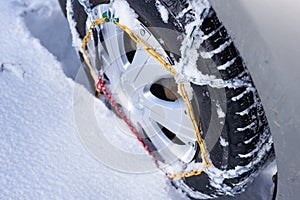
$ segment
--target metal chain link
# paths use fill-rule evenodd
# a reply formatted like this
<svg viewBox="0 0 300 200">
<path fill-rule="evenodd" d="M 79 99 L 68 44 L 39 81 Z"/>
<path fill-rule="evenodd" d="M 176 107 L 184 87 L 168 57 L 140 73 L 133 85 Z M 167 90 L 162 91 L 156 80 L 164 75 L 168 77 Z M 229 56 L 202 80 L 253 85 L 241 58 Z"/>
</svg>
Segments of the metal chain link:
<svg viewBox="0 0 300 200">
<path fill-rule="evenodd" d="M 184 83 L 180 81 L 179 86 L 179 92 L 185 103 L 188 115 L 190 120 L 193 125 L 196 137 L 197 142 L 200 148 L 203 165 L 201 169 L 195 169 L 191 171 L 187 172 L 171 173 L 167 173 L 167 176 L 172 179 L 177 178 L 189 177 L 199 175 L 204 172 L 205 168 L 212 166 L 207 155 L 208 155 L 198 124 L 195 118 L 195 115 Z M 140 37 L 130 30 L 127 26 L 120 24 L 118 18 L 112 20 L 114 23 L 128 34 L 133 41 L 138 44 L 142 46 L 148 54 L 157 60 L 171 75 L 176 76 L 177 72 L 175 68 L 161 57 L 153 48 L 145 43 Z M 106 21 L 108 22 L 112 19 L 107 19 L 108 14 L 104 12 L 103 16 L 105 17 L 94 20 L 93 24 L 89 27 L 88 31 L 83 40 L 82 48 L 84 61 L 89 68 L 91 75 L 96 84 L 96 79 L 94 76 L 91 63 L 87 56 L 86 49 L 87 43 L 92 33 L 92 28 Z M 118 107 L 117 113 L 125 118 L 123 119 L 130 128 L 134 133 L 150 155 L 154 156 L 157 165 L 157 160 L 154 155 L 143 141 L 138 134 L 136 130 L 131 124 L 129 120 L 122 112 Z M 111 96 L 107 91 L 100 75 L 99 74 L 98 81 L 96 87 L 96 91 L 100 92 L 101 89 L 105 95 L 109 100 L 112 104 L 113 108 L 115 104 Z M 117 103 L 115 109 L 117 109 Z"/>
<path fill-rule="evenodd" d="M 159 167 L 158 159 L 156 158 L 155 154 L 151 151 L 149 146 L 144 142 L 142 137 L 139 135 L 137 130 L 131 122 L 127 117 L 122 111 L 115 100 L 113 99 L 111 94 L 107 89 L 105 86 L 105 84 L 104 80 L 103 80 L 100 72 L 99 71 L 98 77 L 98 81 L 96 84 L 96 89 L 103 92 L 105 96 L 110 103 L 113 108 L 114 108 L 116 112 L 119 116 L 126 124 L 130 129 L 135 136 L 142 145 L 147 152 L 152 156 L 157 167 Z"/>
</svg>

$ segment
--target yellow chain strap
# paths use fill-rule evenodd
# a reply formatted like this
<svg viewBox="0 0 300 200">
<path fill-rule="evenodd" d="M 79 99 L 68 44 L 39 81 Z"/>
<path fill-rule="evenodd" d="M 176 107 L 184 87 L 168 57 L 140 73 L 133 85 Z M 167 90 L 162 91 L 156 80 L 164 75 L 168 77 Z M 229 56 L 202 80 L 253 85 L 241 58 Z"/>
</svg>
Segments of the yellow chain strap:
<svg viewBox="0 0 300 200">
<path fill-rule="evenodd" d="M 106 18 L 101 18 L 94 20 L 92 25 L 89 28 L 86 35 L 84 36 L 83 41 L 81 48 L 82 48 L 82 53 L 84 61 L 87 66 L 89 70 L 90 75 L 95 83 L 96 83 L 96 77 L 94 75 L 92 65 L 89 59 L 88 58 L 86 50 L 87 48 L 87 44 L 89 39 L 92 34 L 92 31 L 93 27 L 94 27 L 101 24 L 105 21 Z M 97 89 L 96 87 L 97 92 L 101 92 Z"/>
<path fill-rule="evenodd" d="M 168 177 L 172 179 L 175 178 L 181 178 L 194 176 L 199 175 L 204 171 L 206 167 L 210 167 L 211 165 L 209 161 L 208 161 L 206 148 L 201 135 L 199 127 L 196 121 L 194 112 L 189 99 L 187 91 L 186 91 L 184 83 L 180 82 L 179 85 L 179 92 L 185 103 L 189 119 L 192 122 L 198 144 L 200 148 L 202 160 L 203 160 L 203 166 L 199 169 L 195 169 L 189 172 L 182 172 L 178 173 L 168 174 Z M 113 24 L 114 23 L 127 33 L 134 42 L 141 45 L 147 53 L 157 60 L 170 74 L 174 76 L 177 73 L 175 68 L 170 64 L 163 59 L 153 48 L 149 46 L 137 35 L 133 32 L 126 26 L 119 23 L 118 20 L 113 20 Z M 99 19 L 94 20 L 92 25 L 89 28 L 87 33 L 83 39 L 82 50 L 84 62 L 85 62 L 89 69 L 91 77 L 93 78 L 94 82 L 96 82 L 96 79 L 93 73 L 92 65 L 87 55 L 86 49 L 88 41 L 92 33 L 92 29 L 96 26 L 108 20 L 107 16 Z"/>
</svg>

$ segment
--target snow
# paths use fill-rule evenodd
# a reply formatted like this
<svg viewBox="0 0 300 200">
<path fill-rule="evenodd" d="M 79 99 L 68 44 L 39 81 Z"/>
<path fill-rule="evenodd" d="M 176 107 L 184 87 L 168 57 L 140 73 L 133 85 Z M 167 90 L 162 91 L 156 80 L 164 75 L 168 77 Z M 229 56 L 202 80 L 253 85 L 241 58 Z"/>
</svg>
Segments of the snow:
<svg viewBox="0 0 300 200">
<path fill-rule="evenodd" d="M 227 41 L 219 47 L 217 49 L 213 50 L 210 52 L 200 52 L 201 55 L 204 59 L 211 58 L 216 54 L 220 53 L 221 52 L 233 42 L 230 40 L 228 41 Z"/>
<path fill-rule="evenodd" d="M 7 63 L 3 63 L 2 62 L 0 71 L 3 72 L 5 71 L 13 74 L 18 78 L 20 79 L 25 78 L 25 73 L 26 73 L 23 68 L 21 64 Z"/>
<path fill-rule="evenodd" d="M 241 116 L 243 116 L 249 113 L 251 109 L 253 109 L 256 105 L 257 107 L 257 103 L 252 104 L 251 106 L 244 110 L 240 112 L 237 112 L 235 113 Z"/>
<path fill-rule="evenodd" d="M 245 141 L 244 140 L 244 144 L 248 144 L 253 141 L 256 137 L 259 137 L 257 135 L 253 137 Z"/>
<path fill-rule="evenodd" d="M 112 6 L 114 10 L 115 14 L 115 17 L 119 18 L 121 24 L 125 25 L 132 30 L 138 29 L 137 28 L 138 23 L 137 17 L 138 19 L 138 16 L 132 8 L 130 8 L 130 7 L 126 0 L 114 0 Z"/>
<path fill-rule="evenodd" d="M 216 103 L 218 117 L 220 118 L 224 118 L 226 116 L 221 107 L 219 102 Z"/>
<path fill-rule="evenodd" d="M 248 92 L 253 92 L 256 90 L 252 87 L 248 87 L 247 89 L 246 87 L 246 90 L 240 94 L 231 98 L 232 101 L 237 101 L 241 99 L 244 95 L 250 93 Z"/>
<path fill-rule="evenodd" d="M 203 40 L 203 35 L 202 31 L 198 28 L 202 23 L 202 19 L 199 17 L 185 26 L 185 31 L 186 37 L 184 37 L 180 50 L 181 54 L 181 58 L 179 62 L 175 66 L 176 70 L 184 76 L 190 81 L 194 83 L 196 82 L 200 85 L 205 85 L 209 83 L 217 78 L 215 76 L 205 75 L 196 68 L 197 64 L 196 64 L 198 59 L 200 55 L 199 55 L 198 51 Z M 201 16 L 201 13 L 205 11 L 210 5 L 208 1 L 204 0 L 205 1 L 199 1 L 197 0 L 192 2 L 188 2 L 188 7 L 179 13 L 177 17 L 178 19 L 183 17 L 185 13 L 190 11 L 192 9 L 194 12 L 195 16 Z M 201 80 L 202 83 L 197 82 L 194 77 L 198 77 L 198 80 Z"/>
<path fill-rule="evenodd" d="M 227 61 L 225 64 L 221 65 L 219 65 L 218 68 L 217 66 L 218 70 L 226 70 L 228 66 L 229 67 L 230 66 L 235 62 L 236 58 L 232 59 L 231 61 Z"/>
<path fill-rule="evenodd" d="M 238 131 L 243 131 L 251 128 L 257 124 L 254 122 L 253 122 L 248 125 L 244 127 L 237 128 Z"/>
<path fill-rule="evenodd" d="M 199 49 L 202 42 L 207 39 L 218 31 L 221 27 L 217 29 L 210 34 L 206 35 L 198 28 L 202 25 L 204 17 L 199 17 L 185 25 L 185 35 L 181 43 L 182 43 L 180 50 L 181 54 L 181 58 L 179 62 L 175 63 L 175 67 L 177 72 L 182 74 L 187 80 L 197 85 L 201 85 L 202 86 L 207 85 L 214 88 L 236 88 L 244 86 L 252 86 L 245 80 L 241 79 L 237 79 L 233 81 L 226 81 L 213 75 L 204 74 L 201 70 L 197 69 L 197 61 L 200 55 L 203 58 L 210 58 L 214 55 L 222 51 L 232 43 L 231 39 L 210 52 L 206 52 Z M 209 8 L 212 6 L 208 0 L 196 0 L 194 1 L 188 1 L 187 4 L 188 4 L 187 8 L 180 12 L 176 17 L 178 19 L 182 18 L 185 14 L 191 12 L 195 16 L 204 16 L 208 14 Z M 219 70 L 223 70 L 230 66 L 235 60 L 234 59 L 218 67 Z"/>
<path fill-rule="evenodd" d="M 202 20 L 200 17 L 186 25 L 185 30 L 186 37 L 184 37 L 180 50 L 181 54 L 181 58 L 178 63 L 175 64 L 176 71 L 181 74 L 189 81 L 197 85 L 208 85 L 214 88 L 235 87 L 239 87 L 245 83 L 242 81 L 238 83 L 227 83 L 221 79 L 218 78 L 213 75 L 204 74 L 199 70 L 197 68 L 197 61 L 200 55 L 203 57 L 209 57 L 213 56 L 213 54 L 223 50 L 231 41 L 222 45 L 217 49 L 211 52 L 199 52 L 200 46 L 207 36 L 204 35 L 202 31 L 198 28 L 202 24 Z M 197 0 L 195 1 L 188 2 L 188 7 L 179 13 L 176 18 L 182 18 L 186 12 L 190 12 L 192 9 L 195 16 L 201 16 L 204 12 L 204 16 L 208 11 L 210 5 L 209 1 L 205 0 Z"/>
<path fill-rule="evenodd" d="M 221 146 L 226 147 L 229 145 L 228 141 L 227 141 L 222 137 L 220 137 L 220 142 Z"/>
<path fill-rule="evenodd" d="M 0 48 L 0 88 L 0 125 L 1 129 L 0 142 L 0 199 L 68 199 L 139 199 L 143 198 L 152 199 L 185 199 L 184 195 L 170 186 L 161 172 L 156 170 L 148 173 L 123 173 L 121 169 L 115 170 L 113 166 L 108 166 L 98 160 L 83 143 L 82 133 L 78 130 L 82 124 L 78 124 L 76 116 L 87 113 L 76 113 L 75 109 L 83 105 L 78 104 L 86 98 L 92 99 L 97 125 L 101 126 L 109 135 L 105 135 L 106 139 L 111 139 L 114 146 L 125 144 L 122 151 L 143 153 L 141 148 L 135 139 L 124 135 L 125 130 L 119 130 L 122 125 L 117 126 L 113 125 L 118 122 L 100 101 L 95 99 L 86 89 L 71 78 L 78 77 L 77 71 L 77 56 L 68 52 L 75 51 L 64 40 L 71 41 L 71 34 L 66 30 L 67 24 L 58 23 L 63 18 L 56 0 L 46 0 L 42 2 L 37 0 L 16 0 L 12 1 L 0 1 L 1 11 L 0 16 L 3 28 L 0 34 L 1 39 Z M 115 14 L 122 16 L 127 15 L 132 17 L 122 19 L 124 20 L 138 17 L 126 4 L 124 0 L 115 0 L 115 8 L 120 12 Z M 78 51 L 81 44 L 78 35 L 73 34 L 73 45 Z M 91 119 L 87 116 L 82 123 L 84 128 L 88 128 Z M 97 148 L 107 154 L 105 158 L 110 159 L 111 155 L 109 149 Z M 68 5 L 68 18 L 70 18 L 71 11 Z M 130 165 L 140 165 L 136 162 L 131 162 Z M 79 92 L 80 96 L 74 96 L 74 92 Z M 121 23 L 127 24 L 132 21 L 128 20 Z M 65 33 L 68 38 L 60 38 Z M 260 181 L 266 182 L 263 175 Z M 47 41 L 54 41 L 58 43 L 47 43 Z M 74 69 L 69 72 L 65 69 Z M 74 33 L 75 29 L 70 29 Z M 77 97 L 80 101 L 75 101 Z"/>
<path fill-rule="evenodd" d="M 156 5 L 157 9 L 159 12 L 164 23 L 168 23 L 169 17 L 169 13 L 166 7 L 161 4 L 159 0 L 156 0 Z"/>
<path fill-rule="evenodd" d="M 27 14 L 38 16 L 38 11 L 34 9 L 38 7 L 48 12 L 48 22 L 40 23 L 44 26 L 53 25 L 49 29 L 54 28 L 58 29 L 62 28 L 49 21 L 53 20 L 60 9 L 57 2 L 49 0 L 41 2 L 37 0 L 17 1 L 0 1 L 1 11 L 0 16 L 3 28 L 0 34 L 1 40 L 0 51 L 1 55 L 0 86 L 0 125 L 1 129 L 0 142 L 0 199 L 58 199 L 140 199 L 145 196 L 149 199 L 171 199 L 177 193 L 167 184 L 163 174 L 158 171 L 150 173 L 133 174 L 120 172 L 105 166 L 94 158 L 81 143 L 74 120 L 73 95 L 73 89 L 81 86 L 65 76 L 62 63 L 41 43 L 45 42 L 34 37 L 25 21 Z M 113 124 L 113 120 L 109 121 L 107 117 L 108 113 L 104 105 L 98 101 L 98 107 L 103 111 L 97 114 L 98 120 L 105 119 L 108 123 Z M 60 36 L 50 35 L 45 31 L 43 36 L 49 36 L 48 39 Z M 114 126 L 110 126 L 108 132 L 115 131 Z M 82 87 L 85 96 L 91 95 Z M 38 22 L 32 21 L 33 25 Z M 37 18 L 34 20 L 45 20 Z M 76 56 L 71 59 L 78 59 Z"/>
</svg>

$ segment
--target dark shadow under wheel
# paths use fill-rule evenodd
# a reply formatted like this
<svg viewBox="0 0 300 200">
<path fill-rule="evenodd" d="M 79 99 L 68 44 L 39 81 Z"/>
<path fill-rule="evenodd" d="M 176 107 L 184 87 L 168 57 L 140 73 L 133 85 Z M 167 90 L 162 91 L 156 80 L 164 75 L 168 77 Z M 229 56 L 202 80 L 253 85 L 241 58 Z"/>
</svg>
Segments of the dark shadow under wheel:
<svg viewBox="0 0 300 200">
<path fill-rule="evenodd" d="M 214 167 L 200 175 L 173 181 L 173 184 L 184 191 L 192 198 L 213 198 L 219 196 L 231 194 L 232 195 L 243 191 L 247 185 L 251 182 L 257 172 L 271 159 L 275 156 L 271 135 L 267 120 L 257 91 L 249 73 L 240 55 L 225 28 L 218 18 L 216 13 L 212 7 L 207 7 L 206 14 L 202 15 L 203 22 L 200 28 L 206 38 L 201 45 L 200 51 L 207 52 L 214 51 L 226 43 L 226 47 L 208 59 L 200 57 L 197 66 L 200 71 L 205 72 L 210 75 L 214 75 L 231 83 L 243 82 L 243 84 L 237 87 L 224 87 L 226 97 L 223 103 L 226 105 L 227 109 L 221 134 L 216 143 L 210 150 L 209 154 Z M 190 1 L 161 0 L 161 3 L 167 8 L 170 15 L 168 23 L 164 23 L 161 19 L 160 15 L 157 11 L 154 0 L 136 1 L 138 0 L 129 0 L 127 1 L 139 16 L 139 20 L 147 27 L 156 27 L 167 28 L 178 31 L 183 34 L 185 30 L 186 25 L 193 21 L 196 16 L 192 8 L 180 17 L 176 17 L 180 12 L 188 7 Z M 199 114 L 199 123 L 205 137 L 210 125 L 213 113 L 212 108 L 216 103 L 212 97 L 211 91 L 219 91 L 209 85 L 201 86 L 192 83 L 194 94 L 194 98 Z M 85 27 L 86 15 L 83 8 L 77 1 L 73 1 L 74 19 L 77 23 L 77 30 L 82 38 L 85 34 Z M 169 38 L 165 35 L 156 35 L 164 40 L 166 49 L 176 41 L 179 48 L 180 42 L 173 38 Z M 103 0 L 90 0 L 91 7 L 110 2 Z M 201 154 L 195 156 L 196 161 L 201 162 Z M 163 93 L 163 88 L 156 87 L 156 92 Z M 165 94 L 160 95 L 167 100 L 169 100 Z M 231 63 L 226 67 L 220 67 L 229 62 Z M 178 57 L 175 56 L 174 61 L 178 61 Z M 63 0 L 60 0 L 61 4 L 65 4 Z"/>
</svg>

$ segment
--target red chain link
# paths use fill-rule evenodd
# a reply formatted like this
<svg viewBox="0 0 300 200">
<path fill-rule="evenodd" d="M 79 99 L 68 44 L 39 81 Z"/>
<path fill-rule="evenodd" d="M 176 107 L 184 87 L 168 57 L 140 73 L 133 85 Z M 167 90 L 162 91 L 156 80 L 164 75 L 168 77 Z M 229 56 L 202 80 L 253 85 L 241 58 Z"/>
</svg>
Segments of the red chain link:
<svg viewBox="0 0 300 200">
<path fill-rule="evenodd" d="M 103 92 L 105 96 L 122 120 L 125 122 L 132 132 L 136 137 L 140 143 L 141 143 L 144 148 L 153 158 L 158 168 L 159 166 L 158 161 L 155 155 L 150 149 L 148 145 L 144 142 L 142 138 L 138 133 L 137 129 L 135 128 L 131 122 L 127 117 L 122 111 L 119 107 L 115 100 L 113 99 L 111 94 L 109 92 L 105 86 L 105 83 L 100 73 L 99 73 L 98 77 L 98 81 L 96 84 L 96 89 Z"/>
</svg>

